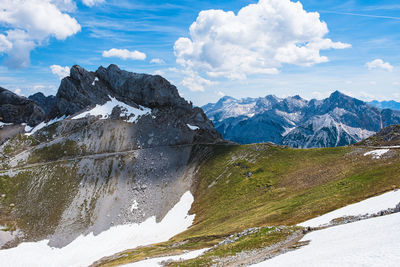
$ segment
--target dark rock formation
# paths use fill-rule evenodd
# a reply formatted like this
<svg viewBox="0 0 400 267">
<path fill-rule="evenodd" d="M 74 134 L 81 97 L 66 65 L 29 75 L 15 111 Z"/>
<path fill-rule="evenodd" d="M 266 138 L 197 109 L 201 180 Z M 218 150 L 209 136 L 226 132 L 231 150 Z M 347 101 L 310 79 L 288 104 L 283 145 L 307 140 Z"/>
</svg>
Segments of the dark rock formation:
<svg viewBox="0 0 400 267">
<path fill-rule="evenodd" d="M 52 95 L 48 96 L 45 96 L 42 92 L 38 92 L 28 97 L 28 99 L 32 100 L 38 103 L 43 110 L 44 110 L 47 115 L 50 115 L 51 112 L 54 108 L 56 104 L 56 97 Z"/>
<path fill-rule="evenodd" d="M 9 123 L 16 123 L 14 124 L 26 123 L 30 126 L 34 126 L 46 119 L 46 115 L 42 108 L 35 102 L 24 97 L 16 95 L 10 91 L 0 87 L 0 122 Z"/>
<path fill-rule="evenodd" d="M 169 106 L 186 110 L 191 110 L 192 106 L 180 97 L 176 87 L 172 85 L 165 79 L 158 75 L 139 74 L 121 70 L 115 65 L 111 65 L 107 68 L 101 67 L 95 72 L 90 72 L 79 66 L 76 65 L 71 68 L 70 76 L 63 79 L 59 88 L 57 95 L 57 103 L 58 115 L 71 115 L 88 107 L 95 104 L 103 104 L 109 100 L 109 96 L 114 97 L 120 101 L 132 106 L 140 105 L 152 108 Z"/>
</svg>

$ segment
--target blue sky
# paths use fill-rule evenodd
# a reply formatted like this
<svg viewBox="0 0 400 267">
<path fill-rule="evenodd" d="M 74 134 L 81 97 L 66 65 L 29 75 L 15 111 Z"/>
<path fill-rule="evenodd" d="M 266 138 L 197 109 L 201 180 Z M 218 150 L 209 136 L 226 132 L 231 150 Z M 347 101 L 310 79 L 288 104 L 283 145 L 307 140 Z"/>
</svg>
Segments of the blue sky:
<svg viewBox="0 0 400 267">
<path fill-rule="evenodd" d="M 240 9 L 254 3 L 249 12 L 257 12 L 261 8 L 257 1 L 144 1 L 108 0 L 98 1 L 42 0 L 56 7 L 54 16 L 44 13 L 44 21 L 50 25 L 33 29 L 33 22 L 15 15 L 12 21 L 0 13 L 0 86 L 27 96 L 40 90 L 47 94 L 56 94 L 60 78 L 52 72 L 50 66 L 57 65 L 63 67 L 77 64 L 93 71 L 101 65 L 106 66 L 113 63 L 129 71 L 161 74 L 177 86 L 182 96 L 198 105 L 214 102 L 224 94 L 236 97 L 256 97 L 271 94 L 285 96 L 298 94 L 306 98 L 323 98 L 336 89 L 365 100 L 400 99 L 400 4 L 396 1 L 327 1 L 301 0 L 302 8 L 298 13 L 291 13 L 294 9 L 293 3 L 274 9 L 278 13 L 274 20 L 266 14 L 260 28 L 257 21 L 247 24 L 246 18 L 235 17 Z M 321 47 L 321 40 L 331 39 L 332 43 L 323 49 L 318 48 L 319 56 L 306 56 L 289 52 L 282 58 L 280 44 L 269 40 L 271 36 L 280 39 L 301 40 L 299 47 L 314 43 L 313 47 Z M 31 36 L 23 37 L 35 44 L 29 48 L 29 63 L 19 64 L 13 61 L 22 51 L 8 47 L 8 40 L 16 47 L 15 38 L 11 39 L 9 31 L 25 32 Z M 146 55 L 146 59 L 122 59 L 118 57 L 104 57 L 103 52 L 112 49 L 137 51 Z M 57 10 L 69 16 L 68 25 L 63 32 L 57 27 L 51 27 L 53 23 L 66 23 L 57 21 Z M 189 26 L 198 19 L 199 12 L 212 9 L 219 9 L 225 12 L 203 12 L 203 20 L 198 20 L 196 34 L 189 34 Z M 261 62 L 251 63 L 235 60 L 236 50 L 240 55 L 264 58 Z M 304 28 L 315 27 L 315 32 L 290 37 L 296 27 L 304 24 Z M 23 0 L 3 0 L 7 2 L 10 14 L 22 7 Z M 176 42 L 181 37 L 188 38 L 196 51 L 204 43 L 201 51 L 186 52 L 186 42 Z M 213 40 L 206 27 L 217 27 L 224 37 Z M 249 30 L 253 35 L 232 34 L 233 21 L 244 31 Z M 19 13 L 41 22 L 38 14 Z M 318 12 L 321 18 L 308 20 L 310 12 Z M 269 25 L 278 22 L 278 27 L 268 31 Z M 329 32 L 324 33 L 322 22 L 326 22 Z M 274 8 L 277 4 L 276 0 L 266 0 Z M 150 63 L 152 59 L 159 59 L 160 63 Z M 173 48 L 180 43 L 184 48 Z M 276 58 L 269 62 L 268 56 Z M 2 45 L 2 35 L 6 41 Z M 219 59 L 218 51 L 223 51 Z"/>
</svg>

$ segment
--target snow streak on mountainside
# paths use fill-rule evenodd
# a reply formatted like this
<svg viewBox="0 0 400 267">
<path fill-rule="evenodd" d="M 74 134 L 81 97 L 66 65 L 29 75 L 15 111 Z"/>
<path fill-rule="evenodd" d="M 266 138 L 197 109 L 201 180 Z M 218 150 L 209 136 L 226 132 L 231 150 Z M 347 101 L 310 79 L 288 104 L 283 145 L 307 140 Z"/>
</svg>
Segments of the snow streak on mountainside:
<svg viewBox="0 0 400 267">
<path fill-rule="evenodd" d="M 299 96 L 280 98 L 270 95 L 260 98 L 247 98 L 238 100 L 228 96 L 223 97 L 216 103 L 206 104 L 203 108 L 209 118 L 213 121 L 216 128 L 226 139 L 243 144 L 250 143 L 269 142 L 303 148 L 312 147 L 328 147 L 341 146 L 356 143 L 372 135 L 387 125 L 400 123 L 400 111 L 395 111 L 388 109 L 380 109 L 357 99 L 347 96 L 337 91 L 324 100 L 305 100 Z"/>
</svg>

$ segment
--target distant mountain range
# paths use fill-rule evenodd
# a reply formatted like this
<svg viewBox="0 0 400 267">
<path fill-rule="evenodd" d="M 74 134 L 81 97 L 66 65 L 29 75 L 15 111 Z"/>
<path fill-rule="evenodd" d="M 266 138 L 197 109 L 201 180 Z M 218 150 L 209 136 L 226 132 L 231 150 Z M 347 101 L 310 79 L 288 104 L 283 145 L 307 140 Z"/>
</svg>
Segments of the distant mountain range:
<svg viewBox="0 0 400 267">
<path fill-rule="evenodd" d="M 322 100 L 313 99 L 309 101 L 304 99 L 297 95 L 292 97 L 281 98 L 271 95 L 265 97 L 255 98 L 236 99 L 228 96 L 223 97 L 216 103 L 211 103 L 202 107 L 217 129 L 226 139 L 243 144 L 263 142 L 271 142 L 298 148 L 325 147 L 341 146 L 356 143 L 372 135 L 388 125 L 400 123 L 400 111 L 389 109 L 382 109 L 357 99 L 348 96 L 336 91 L 327 98 Z"/>
<path fill-rule="evenodd" d="M 385 109 L 386 108 L 396 110 L 400 110 L 400 102 L 397 102 L 393 100 L 387 101 L 380 101 L 374 100 L 370 102 L 367 103 L 369 104 L 379 108 Z"/>
</svg>

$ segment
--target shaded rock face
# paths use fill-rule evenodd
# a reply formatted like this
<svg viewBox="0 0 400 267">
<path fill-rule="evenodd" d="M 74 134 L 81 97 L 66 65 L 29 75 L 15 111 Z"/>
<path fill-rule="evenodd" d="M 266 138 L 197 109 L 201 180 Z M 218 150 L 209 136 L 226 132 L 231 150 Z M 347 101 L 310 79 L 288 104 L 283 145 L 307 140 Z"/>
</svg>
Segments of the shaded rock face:
<svg viewBox="0 0 400 267">
<path fill-rule="evenodd" d="M 214 123 L 216 128 L 226 139 L 240 143 L 272 142 L 299 148 L 320 147 L 330 147 L 348 145 L 358 142 L 372 135 L 384 127 L 393 124 L 398 124 L 400 119 L 400 112 L 387 109 L 382 110 L 357 99 L 345 95 L 337 91 L 324 100 L 305 100 L 298 96 L 281 99 L 274 96 L 267 96 L 263 98 L 247 98 L 239 100 L 229 97 L 224 97 L 214 104 L 208 104 L 202 107 Z"/>
<path fill-rule="evenodd" d="M 56 104 L 56 97 L 52 95 L 48 96 L 45 96 L 43 93 L 39 92 L 35 94 L 28 97 L 28 99 L 32 100 L 38 103 L 40 107 L 41 107 L 48 116 L 50 115 Z"/>
<path fill-rule="evenodd" d="M 35 102 L 24 97 L 16 95 L 10 91 L 0 87 L 0 121 L 6 123 L 13 123 L 17 124 L 26 123 L 30 126 L 34 126 L 46 119 L 46 115 L 42 108 Z"/>
</svg>

